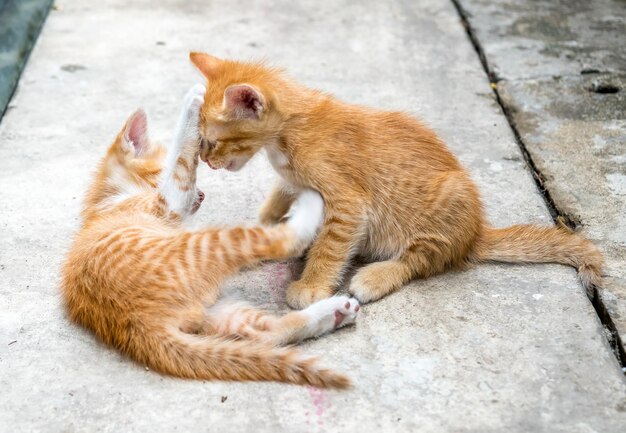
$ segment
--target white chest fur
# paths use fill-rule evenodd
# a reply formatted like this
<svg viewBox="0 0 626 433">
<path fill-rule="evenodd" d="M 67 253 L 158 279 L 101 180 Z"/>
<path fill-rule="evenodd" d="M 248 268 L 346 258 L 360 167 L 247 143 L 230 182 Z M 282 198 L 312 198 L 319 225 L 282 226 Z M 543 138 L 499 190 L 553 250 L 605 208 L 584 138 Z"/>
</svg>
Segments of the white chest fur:
<svg viewBox="0 0 626 433">
<path fill-rule="evenodd" d="M 292 181 L 292 169 L 288 158 L 283 152 L 279 150 L 277 146 L 272 144 L 265 147 L 267 153 L 268 159 L 271 164 L 276 172 L 284 179 L 288 181 Z"/>
</svg>

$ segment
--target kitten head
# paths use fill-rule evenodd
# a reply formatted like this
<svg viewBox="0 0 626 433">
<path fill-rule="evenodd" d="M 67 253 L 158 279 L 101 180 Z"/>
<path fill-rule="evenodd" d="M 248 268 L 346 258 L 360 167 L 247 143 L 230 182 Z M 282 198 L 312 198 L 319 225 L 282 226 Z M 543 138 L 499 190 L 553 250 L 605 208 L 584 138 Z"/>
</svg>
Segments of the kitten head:
<svg viewBox="0 0 626 433">
<path fill-rule="evenodd" d="M 225 168 L 231 171 L 236 171 L 243 167 L 264 145 L 277 141 L 277 133 L 283 120 L 277 106 L 277 101 L 271 89 L 276 88 L 279 71 L 257 64 L 222 60 L 207 54 L 191 52 L 190 59 L 208 80 L 204 103 L 200 118 L 200 133 L 202 137 L 201 159 L 214 169 Z"/>
<path fill-rule="evenodd" d="M 94 181 L 91 186 L 86 198 L 83 216 L 87 218 L 97 212 L 105 211 L 112 208 L 130 198 L 143 195 L 152 191 L 156 190 L 158 180 L 165 154 L 165 148 L 149 140 L 147 117 L 143 110 L 139 109 L 131 115 L 109 148 L 99 167 Z"/>
</svg>

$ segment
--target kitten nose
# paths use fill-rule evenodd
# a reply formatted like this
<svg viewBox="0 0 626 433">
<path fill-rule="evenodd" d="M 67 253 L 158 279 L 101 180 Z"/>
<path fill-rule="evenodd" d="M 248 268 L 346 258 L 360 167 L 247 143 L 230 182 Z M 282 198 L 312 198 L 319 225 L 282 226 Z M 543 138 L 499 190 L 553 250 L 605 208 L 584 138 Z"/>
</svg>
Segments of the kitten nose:
<svg viewBox="0 0 626 433">
<path fill-rule="evenodd" d="M 201 204 L 205 198 L 205 193 L 202 191 L 198 190 L 198 200 Z"/>
</svg>

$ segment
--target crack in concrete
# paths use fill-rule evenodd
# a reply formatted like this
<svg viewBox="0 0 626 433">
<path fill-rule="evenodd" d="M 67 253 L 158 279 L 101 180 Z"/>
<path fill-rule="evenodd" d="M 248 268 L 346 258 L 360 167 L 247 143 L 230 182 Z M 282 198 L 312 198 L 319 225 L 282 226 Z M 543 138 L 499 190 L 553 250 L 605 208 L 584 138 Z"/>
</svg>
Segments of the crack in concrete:
<svg viewBox="0 0 626 433">
<path fill-rule="evenodd" d="M 574 230 L 582 223 L 575 218 L 560 210 L 551 196 L 550 192 L 545 185 L 545 177 L 537 167 L 525 145 L 513 118 L 510 108 L 502 100 L 496 85 L 499 81 L 504 81 L 490 66 L 481 44 L 468 19 L 468 15 L 458 0 L 451 0 L 458 14 L 465 31 L 479 58 L 484 70 L 490 81 L 492 90 L 501 109 L 509 125 L 520 150 L 536 184 L 543 198 L 555 224 L 564 224 Z M 593 296 L 590 300 L 605 330 L 604 335 L 624 374 L 626 375 L 626 351 L 616 327 L 600 295 L 598 287 L 594 287 Z M 520 81 L 518 78 L 510 81 Z"/>
<path fill-rule="evenodd" d="M 538 81 L 550 79 L 561 79 L 587 77 L 601 77 L 605 78 L 616 77 L 623 75 L 623 72 L 619 71 L 609 71 L 607 70 L 601 71 L 595 72 L 581 72 L 577 74 L 572 73 L 562 74 L 540 74 L 524 76 L 520 76 L 511 78 L 504 78 L 497 75 L 497 73 L 492 71 L 490 75 L 490 81 L 493 83 L 506 82 L 513 83 L 533 81 Z"/>
</svg>

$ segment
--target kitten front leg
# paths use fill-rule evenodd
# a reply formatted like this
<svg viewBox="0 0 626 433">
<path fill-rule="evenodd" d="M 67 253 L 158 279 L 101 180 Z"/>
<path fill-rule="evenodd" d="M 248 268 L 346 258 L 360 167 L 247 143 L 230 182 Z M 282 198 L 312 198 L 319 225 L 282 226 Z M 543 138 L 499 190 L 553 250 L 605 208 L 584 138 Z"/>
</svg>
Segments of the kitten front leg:
<svg viewBox="0 0 626 433">
<path fill-rule="evenodd" d="M 271 225 L 279 222 L 286 214 L 297 196 L 295 191 L 280 178 L 275 184 L 261 207 L 259 211 L 259 219 L 262 225 Z"/>
<path fill-rule="evenodd" d="M 192 245 L 199 245 L 199 249 L 207 252 L 197 256 L 205 262 L 199 264 L 200 269 L 207 269 L 208 274 L 215 273 L 214 269 L 221 269 L 221 275 L 228 275 L 244 266 L 252 265 L 264 260 L 271 260 L 284 259 L 300 255 L 311 243 L 315 237 L 324 217 L 324 202 L 320 194 L 312 190 L 304 190 L 294 202 L 286 222 L 270 227 L 212 229 L 196 232 L 192 238 L 186 241 Z"/>
<path fill-rule="evenodd" d="M 325 223 L 319 235 L 309 251 L 306 265 L 300 280 L 292 282 L 287 291 L 286 301 L 292 308 L 299 309 L 306 307 L 315 302 L 332 296 L 336 285 L 340 282 L 342 274 L 353 254 L 360 240 L 365 221 L 359 208 L 345 204 L 340 207 L 342 212 L 338 212 L 336 207 L 326 209 Z"/>
<path fill-rule="evenodd" d="M 200 145 L 200 141 L 198 129 L 199 113 L 204 100 L 203 96 L 206 89 L 201 85 L 196 85 L 189 90 L 185 96 L 182 109 L 177 122 L 173 139 L 168 149 L 159 181 L 159 194 L 166 204 L 168 211 L 182 217 L 194 212 L 203 198 L 203 193 L 196 190 L 196 175 Z"/>
</svg>

